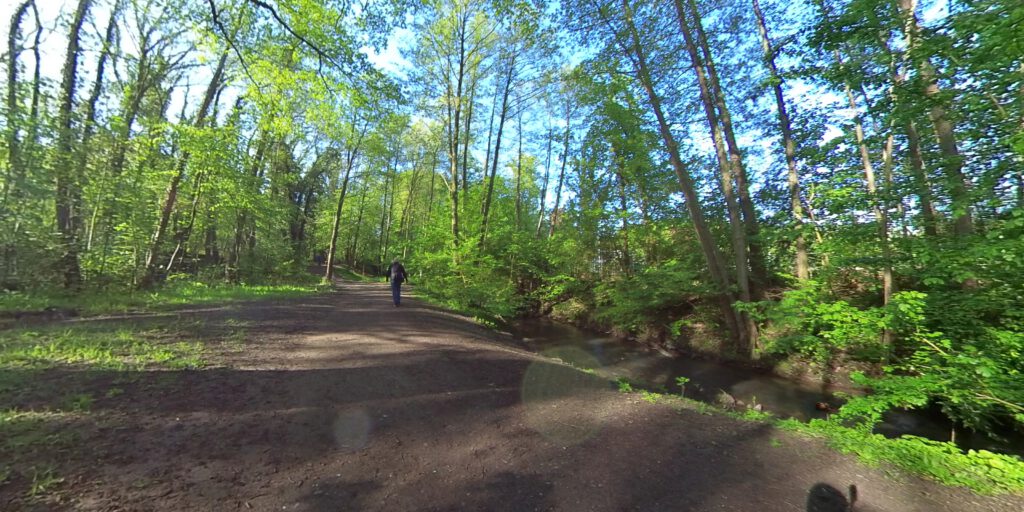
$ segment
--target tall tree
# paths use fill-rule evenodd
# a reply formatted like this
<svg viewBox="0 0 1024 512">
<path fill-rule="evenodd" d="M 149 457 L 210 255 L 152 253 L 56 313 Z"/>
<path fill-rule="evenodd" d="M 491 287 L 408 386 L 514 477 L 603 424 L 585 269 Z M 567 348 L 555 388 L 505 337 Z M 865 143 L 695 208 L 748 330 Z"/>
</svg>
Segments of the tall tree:
<svg viewBox="0 0 1024 512">
<path fill-rule="evenodd" d="M 758 0 L 753 0 L 753 6 L 758 32 L 762 47 L 765 65 L 769 72 L 769 82 L 774 94 L 787 169 L 787 181 L 790 199 L 790 207 L 795 232 L 795 247 L 794 272 L 799 280 L 805 280 L 810 277 L 806 239 L 803 232 L 803 215 L 800 191 L 800 180 L 796 156 L 796 145 L 793 135 L 792 125 L 783 92 L 783 81 L 776 64 L 776 50 L 770 38 L 764 15 Z"/>
<path fill-rule="evenodd" d="M 81 275 L 77 232 L 79 223 L 77 207 L 81 181 L 80 169 L 75 169 L 73 121 L 74 98 L 78 79 L 78 58 L 80 50 L 80 33 L 91 4 L 91 0 L 80 0 L 70 27 L 61 82 L 57 132 L 58 136 L 54 168 L 56 180 L 56 223 L 60 237 L 61 255 L 59 264 L 63 278 L 63 285 L 67 288 L 77 288 L 81 283 Z"/>
</svg>

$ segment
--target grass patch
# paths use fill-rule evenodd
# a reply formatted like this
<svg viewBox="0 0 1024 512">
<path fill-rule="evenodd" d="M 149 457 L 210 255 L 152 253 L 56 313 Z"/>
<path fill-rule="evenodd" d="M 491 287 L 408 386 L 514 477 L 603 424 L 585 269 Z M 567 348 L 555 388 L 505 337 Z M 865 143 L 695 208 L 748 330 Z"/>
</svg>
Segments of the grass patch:
<svg viewBox="0 0 1024 512">
<path fill-rule="evenodd" d="M 60 428 L 69 418 L 71 413 L 56 411 L 24 411 L 12 409 L 0 411 L 0 450 L 9 455 L 30 452 L 42 447 L 60 448 L 70 446 L 74 443 L 75 435 L 66 429 Z"/>
<path fill-rule="evenodd" d="M 117 370 L 139 370 L 152 367 L 179 369 L 198 368 L 204 366 L 202 344 L 196 342 L 178 341 L 169 343 L 161 340 L 170 333 L 161 329 L 142 331 L 126 328 L 122 328 L 112 331 L 81 327 L 60 329 L 54 328 L 35 330 L 24 329 L 0 332 L 0 369 L 46 369 L 64 365 L 85 366 L 96 369 Z"/>
<path fill-rule="evenodd" d="M 30 500 L 39 500 L 55 490 L 64 480 L 58 473 L 53 460 L 55 454 L 74 447 L 79 440 L 79 436 L 66 426 L 75 417 L 75 413 L 55 411 L 26 411 L 12 409 L 0 411 L 0 484 L 21 479 L 25 486 L 24 496 Z M 76 397 L 67 397 L 73 401 Z"/>
<path fill-rule="evenodd" d="M 63 310 L 73 310 L 81 314 L 90 315 L 152 309 L 162 309 L 194 304 L 253 300 L 257 299 L 299 297 L 322 291 L 327 287 L 321 285 L 291 284 L 261 285 L 212 285 L 201 282 L 180 280 L 171 282 L 164 287 L 151 291 L 127 290 L 86 290 L 76 294 L 69 294 L 63 291 L 7 292 L 0 293 L 0 312 L 42 311 L 47 308 Z"/>
<path fill-rule="evenodd" d="M 812 420 L 808 423 L 792 420 L 779 420 L 775 423 L 780 428 L 826 439 L 829 445 L 844 453 L 854 454 L 863 462 L 872 466 L 888 464 L 951 486 L 962 486 L 984 494 L 1013 493 L 1024 494 L 1024 461 L 1014 456 L 994 453 L 984 450 L 969 450 L 965 453 L 953 443 L 936 441 L 914 436 L 906 435 L 893 439 L 860 429 L 846 427 L 831 421 L 821 420 Z"/>
</svg>

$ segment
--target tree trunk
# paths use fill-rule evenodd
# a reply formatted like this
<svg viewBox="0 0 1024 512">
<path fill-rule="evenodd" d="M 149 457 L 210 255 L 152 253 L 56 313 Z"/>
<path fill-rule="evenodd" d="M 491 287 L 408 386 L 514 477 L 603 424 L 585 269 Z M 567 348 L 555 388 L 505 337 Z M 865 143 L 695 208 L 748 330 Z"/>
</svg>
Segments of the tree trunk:
<svg viewBox="0 0 1024 512">
<path fill-rule="evenodd" d="M 523 111 L 521 97 L 517 97 L 517 103 L 519 107 L 517 119 L 518 146 L 515 188 L 515 221 L 516 231 L 521 230 L 522 210 L 522 181 L 523 137 L 522 121 Z"/>
<path fill-rule="evenodd" d="M 446 104 L 448 115 L 448 135 L 449 139 L 448 150 L 451 181 L 449 188 L 449 194 L 452 210 L 451 231 L 453 244 L 457 247 L 460 243 L 459 202 L 459 148 L 462 106 L 462 96 L 466 70 L 466 61 L 467 57 L 465 45 L 467 36 L 468 12 L 460 14 L 456 37 L 459 45 L 458 68 L 455 84 L 455 90 L 451 91 L 451 83 L 448 84 L 448 96 Z"/>
<path fill-rule="evenodd" d="M 105 65 L 115 41 L 114 41 L 116 22 L 120 7 L 120 1 L 115 1 L 108 22 L 104 39 L 104 44 L 97 62 L 97 69 L 92 91 L 86 105 L 86 115 L 78 155 L 78 168 L 84 172 L 87 167 L 88 156 L 92 149 L 89 145 L 95 126 L 97 104 L 102 91 L 103 79 L 105 72 Z M 100 212 L 105 210 L 102 205 L 103 192 L 99 191 L 97 199 L 97 204 L 94 208 L 93 220 L 90 224 L 86 246 L 87 251 L 92 248 L 92 242 L 95 229 L 96 217 Z"/>
<path fill-rule="evenodd" d="M 493 126 L 494 117 L 502 90 L 496 83 L 488 127 L 488 135 L 485 159 L 483 162 L 483 178 L 486 179 L 487 175 L 487 171 L 490 167 L 490 162 L 492 146 L 493 132 L 494 124 Z"/>
<path fill-rule="evenodd" d="M 429 189 L 427 218 L 429 219 L 432 215 L 432 211 L 434 202 L 434 194 L 436 185 L 437 167 L 437 153 L 441 148 L 437 148 L 432 157 L 430 191 Z"/>
<path fill-rule="evenodd" d="M 176 172 L 172 178 L 166 193 L 157 227 L 152 238 L 145 265 L 146 269 L 144 276 L 140 283 L 143 288 L 151 286 L 156 282 L 159 270 L 156 264 L 170 218 L 176 203 L 179 185 L 184 176 L 190 156 L 189 152 L 184 152 L 179 160 Z M 228 53 L 224 52 L 221 56 L 196 117 L 194 124 L 198 129 L 203 127 L 217 91 L 224 76 L 227 61 Z"/>
<path fill-rule="evenodd" d="M 503 129 L 508 111 L 508 103 L 515 64 L 516 54 L 511 54 L 505 81 L 499 118 L 498 130 L 495 139 L 495 144 L 491 170 L 483 205 L 481 231 L 478 246 L 482 248 L 486 237 L 489 218 L 490 209 L 500 152 L 500 147 L 503 134 Z"/>
<path fill-rule="evenodd" d="M 616 174 L 619 197 L 619 214 L 621 218 L 622 254 L 619 259 L 623 274 L 628 277 L 632 275 L 632 263 L 630 251 L 629 239 L 628 202 L 626 192 L 626 182 L 621 168 Z"/>
<path fill-rule="evenodd" d="M 765 63 L 768 68 L 770 79 L 776 102 L 777 110 L 788 172 L 787 180 L 790 197 L 791 213 L 796 233 L 794 268 L 798 280 L 803 281 L 809 279 L 809 266 L 806 242 L 803 232 L 803 219 L 802 204 L 800 198 L 800 185 L 796 157 L 796 145 L 792 135 L 792 127 L 782 89 L 782 78 L 779 74 L 775 61 L 775 52 L 768 31 L 763 13 L 757 0 L 752 0 L 763 51 Z"/>
<path fill-rule="evenodd" d="M 474 109 L 474 104 L 477 82 L 474 78 L 470 83 L 469 99 L 464 131 L 463 138 L 462 167 L 462 187 L 463 209 L 465 210 L 468 199 L 468 164 L 471 126 Z"/>
<path fill-rule="evenodd" d="M 78 74 L 78 59 L 81 29 L 91 5 L 91 0 L 80 0 L 69 33 L 69 38 L 62 75 L 58 121 L 57 159 L 55 164 L 56 186 L 56 196 L 55 200 L 57 228 L 60 235 L 61 255 L 59 266 L 65 288 L 77 288 L 81 282 L 81 273 L 79 265 L 77 231 L 78 223 L 76 207 L 80 193 L 81 170 L 74 168 L 73 120 L 74 98 Z"/>
<path fill-rule="evenodd" d="M 717 301 L 734 342 L 738 348 L 743 347 L 752 354 L 755 349 L 745 328 L 745 322 L 740 313 L 732 308 L 733 297 L 729 290 L 730 282 L 723 260 L 705 220 L 693 180 L 680 156 L 677 143 L 661 107 L 661 99 L 655 90 L 654 86 L 627 0 L 622 0 L 624 19 L 632 43 L 628 49 L 636 75 L 647 95 L 673 168 L 679 181 L 681 190 L 685 196 L 687 209 L 706 260 L 713 280 L 718 290 Z"/>
<path fill-rule="evenodd" d="M 697 39 L 703 51 L 704 61 L 709 74 L 712 96 L 715 100 L 729 152 L 730 162 L 738 191 L 739 205 L 743 214 L 746 232 L 746 240 L 749 251 L 749 260 L 752 282 L 750 286 L 752 296 L 758 300 L 762 294 L 762 288 L 768 284 L 768 275 L 759 238 L 758 218 L 749 191 L 748 179 L 740 150 L 735 136 L 730 112 L 727 107 L 725 96 L 709 47 L 695 0 L 688 0 L 692 12 Z"/>
<path fill-rule="evenodd" d="M 735 163 L 725 148 L 720 122 L 715 106 L 713 89 L 709 84 L 705 71 L 706 62 L 702 62 L 693 38 L 681 0 L 674 0 L 680 28 L 686 44 L 692 67 L 697 77 L 702 101 L 712 140 L 716 150 L 720 173 L 720 185 L 726 205 L 729 221 L 737 284 L 740 300 L 747 302 L 752 300 L 748 262 L 748 245 L 746 227 L 743 220 L 741 210 L 733 190 Z"/>
<path fill-rule="evenodd" d="M 918 42 L 921 30 L 916 15 L 916 0 L 899 0 L 899 8 L 904 19 L 904 34 L 907 41 L 907 52 L 919 71 L 919 75 L 924 85 L 923 92 L 930 104 L 929 115 L 933 125 L 942 157 L 942 167 L 945 172 L 951 200 L 954 220 L 954 234 L 958 237 L 968 237 L 973 231 L 973 224 L 968 180 L 963 172 L 963 158 L 960 154 L 955 134 L 955 127 L 947 111 L 947 106 L 942 98 L 936 77 L 936 72 L 928 56 L 919 56 Z"/>
<path fill-rule="evenodd" d="M 565 111 L 566 127 L 564 137 L 564 143 L 560 169 L 558 182 L 556 187 L 555 200 L 552 211 L 548 235 L 549 240 L 553 236 L 558 222 L 559 210 L 568 158 L 571 136 L 571 110 L 569 101 L 567 98 Z"/>
<path fill-rule="evenodd" d="M 396 188 L 396 182 L 398 178 L 398 167 L 400 159 L 397 149 L 394 158 L 394 163 L 390 170 L 386 172 L 386 178 L 383 191 L 381 218 L 379 232 L 378 255 L 378 260 L 382 265 L 387 263 L 388 248 L 390 233 L 390 227 L 392 220 L 392 213 L 394 201 L 394 195 Z"/>
<path fill-rule="evenodd" d="M 7 128 L 6 136 L 8 149 L 8 174 L 4 181 L 4 189 L 2 203 L 0 203 L 0 211 L 7 212 L 8 199 L 12 191 L 23 178 L 23 168 L 21 164 L 21 141 L 19 132 L 21 124 L 17 91 L 18 87 L 18 59 L 22 49 L 19 40 L 21 36 L 21 23 L 30 5 L 35 0 L 25 0 L 15 11 L 11 18 L 8 39 L 7 94 L 7 114 L 6 118 Z"/>
<path fill-rule="evenodd" d="M 369 126 L 369 121 L 367 121 L 359 132 L 358 136 L 354 144 L 350 147 L 346 161 L 346 168 L 341 190 L 334 218 L 330 243 L 326 260 L 325 279 L 329 282 L 334 278 L 334 266 L 337 256 L 338 239 L 343 208 L 349 182 L 353 168 L 361 146 L 362 141 Z M 355 130 L 355 123 L 353 123 L 353 130 Z"/>
<path fill-rule="evenodd" d="M 851 85 L 846 80 L 844 88 L 850 108 L 854 113 L 854 129 L 865 177 L 865 182 L 872 210 L 876 220 L 879 239 L 883 255 L 883 304 L 888 304 L 893 292 L 892 288 L 893 284 L 890 257 L 888 218 L 887 209 L 880 204 L 874 169 L 865 137 L 865 133 L 862 120 Z M 891 146 L 887 146 L 883 153 L 883 161 L 888 161 L 892 158 L 886 154 L 886 149 L 891 156 Z M 841 68 L 845 66 L 838 51 L 834 51 L 834 55 Z M 891 161 L 886 163 L 891 166 Z"/>
<path fill-rule="evenodd" d="M 203 180 L 206 174 L 201 172 L 196 175 L 192 203 L 186 225 L 174 236 L 176 244 L 175 248 L 164 269 L 165 274 L 169 275 L 178 257 L 184 257 L 185 246 L 188 242 L 195 223 L 199 203 L 201 196 Z"/>
<path fill-rule="evenodd" d="M 546 158 L 544 170 L 544 174 L 539 202 L 539 210 L 538 221 L 535 233 L 535 238 L 540 238 L 543 223 L 545 216 L 545 208 L 546 196 L 550 179 L 550 167 L 554 133 L 554 127 L 549 125 L 549 131 L 547 135 L 547 145 Z"/>
<path fill-rule="evenodd" d="M 362 223 L 364 214 L 365 202 L 366 197 L 369 187 L 369 185 L 364 178 L 359 204 L 356 223 L 352 242 L 347 260 L 350 266 L 355 266 L 358 246 L 358 241 L 360 237 Z"/>
</svg>

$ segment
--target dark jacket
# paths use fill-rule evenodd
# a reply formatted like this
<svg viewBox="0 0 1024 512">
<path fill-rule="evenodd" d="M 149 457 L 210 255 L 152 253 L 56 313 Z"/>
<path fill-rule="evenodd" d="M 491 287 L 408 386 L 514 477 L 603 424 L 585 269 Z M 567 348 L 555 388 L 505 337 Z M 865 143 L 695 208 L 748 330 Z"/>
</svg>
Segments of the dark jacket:
<svg viewBox="0 0 1024 512">
<path fill-rule="evenodd" d="M 389 267 L 388 276 L 388 280 L 396 283 L 400 284 L 407 280 L 407 274 L 405 269 L 401 263 L 394 263 Z"/>
</svg>

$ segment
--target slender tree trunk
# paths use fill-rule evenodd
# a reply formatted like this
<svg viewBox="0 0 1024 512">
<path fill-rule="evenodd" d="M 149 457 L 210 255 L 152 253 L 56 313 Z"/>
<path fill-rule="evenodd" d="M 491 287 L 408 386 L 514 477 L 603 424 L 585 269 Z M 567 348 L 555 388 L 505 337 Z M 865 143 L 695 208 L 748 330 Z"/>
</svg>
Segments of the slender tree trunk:
<svg viewBox="0 0 1024 512">
<path fill-rule="evenodd" d="M 626 48 L 627 55 L 631 57 L 636 75 L 647 95 L 672 165 L 680 184 L 680 188 L 685 197 L 688 211 L 710 271 L 713 281 L 718 289 L 717 299 L 734 342 L 738 348 L 743 347 L 753 356 L 755 349 L 745 328 L 746 322 L 738 312 L 732 308 L 733 297 L 729 291 L 730 282 L 723 260 L 705 219 L 692 177 L 680 156 L 677 143 L 661 107 L 661 99 L 655 90 L 646 60 L 627 0 L 622 0 L 624 19 L 631 41 L 630 47 Z"/>
<path fill-rule="evenodd" d="M 468 200 L 468 167 L 469 149 L 471 137 L 470 136 L 474 107 L 475 95 L 477 84 L 477 80 L 472 80 L 470 85 L 469 98 L 463 138 L 462 165 L 462 186 L 463 210 L 465 210 Z"/>
<path fill-rule="evenodd" d="M 387 250 L 386 240 L 390 228 L 389 225 L 391 221 L 391 206 L 393 203 L 393 196 L 395 189 L 395 182 L 397 179 L 397 171 L 399 163 L 399 157 L 396 152 L 394 159 L 394 163 L 390 170 L 386 170 L 383 191 L 381 215 L 378 243 L 378 261 L 382 264 L 386 264 Z M 389 194 L 391 198 L 389 202 Z"/>
<path fill-rule="evenodd" d="M 912 174 L 917 182 L 917 189 L 925 232 L 927 236 L 935 238 L 938 234 L 938 214 L 934 204 L 930 181 L 925 170 L 921 147 L 920 137 L 916 125 L 913 121 L 908 121 L 904 126 L 908 141 L 908 157 Z"/>
<path fill-rule="evenodd" d="M 508 112 L 508 102 L 515 65 L 516 54 L 511 54 L 509 62 L 502 97 L 502 102 L 499 117 L 498 130 L 495 139 L 494 155 L 491 164 L 492 165 L 482 210 L 482 220 L 480 237 L 477 245 L 482 248 L 486 237 L 489 218 L 490 208 L 499 159 L 501 142 L 503 134 L 503 129 Z"/>
<path fill-rule="evenodd" d="M 418 165 L 415 165 L 406 203 L 403 209 L 399 235 L 403 238 L 403 244 L 402 257 L 404 260 L 407 256 L 411 238 L 412 226 L 415 220 L 414 215 L 415 203 L 414 199 L 417 191 L 421 174 Z"/>
<path fill-rule="evenodd" d="M 141 285 L 145 288 L 153 285 L 158 275 L 159 270 L 156 264 L 170 218 L 176 203 L 179 187 L 185 173 L 190 156 L 188 152 L 184 152 L 179 160 L 175 174 L 172 178 L 166 193 L 157 227 L 152 238 L 145 265 L 146 269 Z M 223 78 L 228 56 L 226 51 L 221 56 L 196 117 L 194 124 L 198 129 L 203 127 L 217 91 Z"/>
<path fill-rule="evenodd" d="M 916 0 L 899 0 L 898 6 L 904 19 L 904 35 L 907 41 L 908 54 L 918 69 L 920 79 L 924 85 L 923 92 L 930 104 L 929 115 L 933 125 L 942 157 L 942 167 L 945 171 L 951 199 L 954 219 L 954 234 L 958 237 L 968 237 L 973 231 L 973 224 L 968 181 L 963 172 L 963 158 L 960 154 L 955 134 L 955 126 L 949 115 L 938 84 L 935 70 L 928 57 L 919 55 L 920 49 L 918 43 L 921 31 L 916 15 Z"/>
<path fill-rule="evenodd" d="M 726 103 L 726 99 L 703 28 L 699 11 L 694 0 L 688 0 L 693 17 L 698 42 L 703 51 L 704 61 L 708 71 L 712 96 L 715 100 L 729 152 L 730 163 L 738 192 L 739 205 L 743 214 L 745 226 L 752 282 L 749 286 L 753 297 L 758 300 L 762 294 L 760 289 L 768 284 L 768 275 L 759 238 L 758 217 L 749 190 L 748 178 L 734 131 L 731 115 Z M 756 341 L 756 332 L 751 336 Z"/>
<path fill-rule="evenodd" d="M 384 244 L 382 256 L 382 262 L 386 264 L 390 250 L 390 245 L 394 214 L 394 205 L 396 201 L 398 174 L 398 156 L 396 156 L 396 161 L 393 171 L 393 175 L 391 183 L 390 200 L 387 209 L 387 220 L 384 231 Z"/>
<path fill-rule="evenodd" d="M 174 237 L 176 242 L 175 248 L 164 269 L 165 274 L 170 274 L 177 258 L 184 256 L 183 253 L 188 242 L 195 223 L 199 203 L 201 196 L 203 181 L 205 177 L 205 173 L 198 173 L 195 180 L 193 199 L 192 203 L 186 224 Z"/>
<path fill-rule="evenodd" d="M 571 110 L 569 100 L 567 100 L 565 111 L 566 127 L 564 135 L 564 143 L 561 161 L 559 176 L 556 189 L 555 200 L 552 211 L 548 235 L 549 240 L 553 236 L 558 222 L 559 210 L 568 158 L 571 138 Z"/>
<path fill-rule="evenodd" d="M 381 264 L 385 264 L 384 244 L 385 232 L 385 227 L 387 219 L 388 203 L 388 195 L 390 188 L 392 176 L 390 167 L 385 169 L 385 179 L 382 191 L 381 212 L 378 233 L 377 261 Z"/>
<path fill-rule="evenodd" d="M 483 165 L 484 178 L 487 178 L 487 171 L 490 167 L 490 162 L 491 154 L 494 123 L 493 124 L 495 112 L 503 89 L 496 84 L 494 94 L 488 127 L 488 137 L 485 158 Z"/>
<path fill-rule="evenodd" d="M 467 35 L 468 13 L 461 13 L 456 35 L 459 44 L 458 67 L 455 86 L 455 90 L 451 92 L 451 83 L 449 86 L 447 102 L 448 116 L 448 129 L 449 141 L 448 148 L 451 182 L 449 188 L 449 193 L 452 209 L 451 231 L 453 244 L 457 247 L 460 243 L 459 202 L 459 148 L 461 121 L 463 88 L 466 70 L 466 61 L 467 57 L 465 45 Z"/>
<path fill-rule="evenodd" d="M 89 144 L 95 128 L 96 112 L 96 107 L 103 88 L 103 80 L 106 62 L 115 43 L 114 39 L 116 26 L 116 21 L 120 7 L 120 1 L 116 1 L 110 14 L 104 39 L 104 45 L 98 58 L 96 75 L 92 91 L 86 105 L 86 115 L 78 155 L 78 168 L 84 172 L 87 168 L 88 156 L 92 151 Z M 86 250 L 91 250 L 96 221 L 99 213 L 104 210 L 102 203 L 103 193 L 101 189 L 97 194 L 96 202 L 101 204 L 95 205 L 93 216 L 87 235 Z"/>
<path fill-rule="evenodd" d="M 329 282 L 334 278 L 334 265 L 337 257 L 338 239 L 344 203 L 350 178 L 363 140 L 369 125 L 369 121 L 366 121 L 359 133 L 355 142 L 349 149 L 346 164 L 346 168 L 341 190 L 334 218 L 330 243 L 326 260 L 326 264 L 325 279 Z M 353 130 L 355 130 L 355 123 L 353 123 Z"/>
<path fill-rule="evenodd" d="M 522 220 L 522 179 L 523 139 L 522 119 L 523 111 L 521 97 L 516 100 L 519 107 L 517 119 L 518 146 L 515 188 L 515 221 L 516 231 L 521 230 Z"/>
<path fill-rule="evenodd" d="M 19 40 L 21 36 L 21 24 L 28 9 L 34 0 L 25 0 L 14 12 L 11 18 L 8 40 L 7 85 L 7 114 L 6 118 L 7 128 L 6 134 L 8 154 L 8 174 L 4 180 L 4 189 L 0 211 L 7 212 L 8 199 L 11 195 L 12 189 L 16 187 L 23 178 L 24 171 L 21 162 L 21 138 L 20 133 L 21 121 L 19 112 L 18 89 L 18 60 L 22 49 Z"/>
<path fill-rule="evenodd" d="M 752 300 L 748 262 L 748 245 L 746 227 L 733 189 L 735 162 L 727 152 L 724 144 L 720 121 L 715 106 L 713 89 L 710 85 L 705 72 L 706 62 L 702 62 L 693 38 L 681 0 L 674 0 L 680 28 L 686 44 L 692 67 L 698 79 L 700 94 L 707 120 L 711 137 L 716 150 L 720 173 L 720 184 L 729 218 L 730 229 L 739 299 L 748 302 Z"/>
<path fill-rule="evenodd" d="M 79 46 L 81 29 L 91 5 L 91 0 L 80 0 L 69 33 L 69 38 L 62 76 L 58 122 L 57 160 L 55 164 L 56 186 L 56 218 L 60 241 L 62 255 L 59 262 L 65 288 L 77 288 L 81 282 L 81 273 L 79 265 L 77 231 L 78 222 L 76 207 L 80 193 L 81 171 L 74 168 L 73 121 L 74 97 L 77 83 Z"/>
<path fill-rule="evenodd" d="M 437 153 L 440 149 L 439 147 L 434 153 L 432 157 L 431 174 L 430 191 L 429 189 L 427 219 L 431 218 L 434 201 L 434 194 L 436 185 L 437 167 Z"/>
<path fill-rule="evenodd" d="M 227 270 L 228 278 L 234 280 L 240 264 L 242 248 L 245 237 L 245 229 L 248 224 L 247 209 L 243 208 L 237 213 L 236 222 L 235 235 L 228 261 L 228 265 L 235 271 Z M 266 144 L 264 135 L 259 138 L 253 158 L 251 169 L 249 174 L 253 182 L 253 191 L 258 193 L 257 178 L 259 174 L 259 168 L 262 166 Z"/>
<path fill-rule="evenodd" d="M 783 82 L 775 62 L 775 52 L 768 31 L 763 13 L 757 0 L 753 0 L 753 7 L 756 18 L 764 56 L 765 63 L 768 68 L 776 103 L 788 172 L 787 180 L 790 197 L 791 214 L 796 232 L 794 270 L 799 281 L 807 280 L 809 276 L 809 268 L 807 248 L 803 230 L 803 219 L 802 204 L 800 198 L 800 184 L 796 158 L 796 145 L 792 135 L 792 127 L 784 97 L 782 86 Z"/>
<path fill-rule="evenodd" d="M 854 122 L 854 129 L 865 177 L 865 182 L 872 210 L 876 220 L 879 240 L 882 249 L 884 262 L 882 271 L 883 277 L 883 304 L 887 304 L 892 295 L 892 271 L 889 256 L 888 214 L 886 209 L 881 205 L 877 189 L 875 173 L 866 141 L 862 118 L 851 86 L 848 81 L 844 83 L 844 88 L 850 108 L 855 113 Z M 840 67 L 845 67 L 839 52 L 835 50 L 834 55 Z M 885 154 L 891 154 L 891 147 L 887 146 L 888 153 L 883 152 L 883 160 L 890 160 Z"/>
<path fill-rule="evenodd" d="M 41 54 L 40 50 L 43 30 L 37 4 L 33 1 L 31 5 L 33 10 L 36 31 L 34 40 L 33 51 L 34 62 L 33 85 L 29 117 L 30 123 L 28 140 L 31 147 L 37 147 L 39 140 L 39 129 L 41 121 L 39 115 L 42 83 L 41 74 Z M 22 162 L 23 165 L 27 162 Z"/>
<path fill-rule="evenodd" d="M 921 148 L 920 136 L 915 121 L 908 119 L 903 122 L 903 128 L 908 140 L 908 159 L 912 177 L 916 182 L 916 188 L 926 236 L 931 237 L 937 237 L 937 214 L 932 197 L 931 183 L 926 173 Z M 898 92 L 900 87 L 905 81 L 905 77 L 898 70 L 895 52 L 892 50 L 887 36 L 879 34 L 879 43 L 890 56 L 889 69 L 892 82 L 890 89 L 890 96 L 896 109 L 900 107 L 902 102 Z"/>
<path fill-rule="evenodd" d="M 420 174 L 420 166 L 422 153 L 418 153 L 412 168 L 412 176 L 410 180 L 409 189 L 406 200 L 401 213 L 399 229 L 399 234 L 405 234 L 405 240 L 408 240 L 408 227 L 411 223 L 410 215 L 412 211 L 413 202 Z"/>
<path fill-rule="evenodd" d="M 535 238 L 540 238 L 543 223 L 545 216 L 545 207 L 546 197 L 550 179 L 550 167 L 553 143 L 554 131 L 554 127 L 549 125 L 549 131 L 547 135 L 547 146 L 545 166 L 539 203 L 539 210 L 538 221 L 535 233 Z"/>
<path fill-rule="evenodd" d="M 632 264 L 629 240 L 630 227 L 628 217 L 628 202 L 626 192 L 626 181 L 623 175 L 622 169 L 616 172 L 618 195 L 619 193 L 619 214 L 621 218 L 622 253 L 619 259 L 624 275 L 628 277 L 632 275 Z"/>
<path fill-rule="evenodd" d="M 369 185 L 364 178 L 362 190 L 360 194 L 360 199 L 358 209 L 356 225 L 355 225 L 353 238 L 351 246 L 350 245 L 349 255 L 347 259 L 350 266 L 355 266 L 356 262 L 357 249 L 361 231 L 364 213 L 366 196 L 369 188 Z"/>
</svg>

